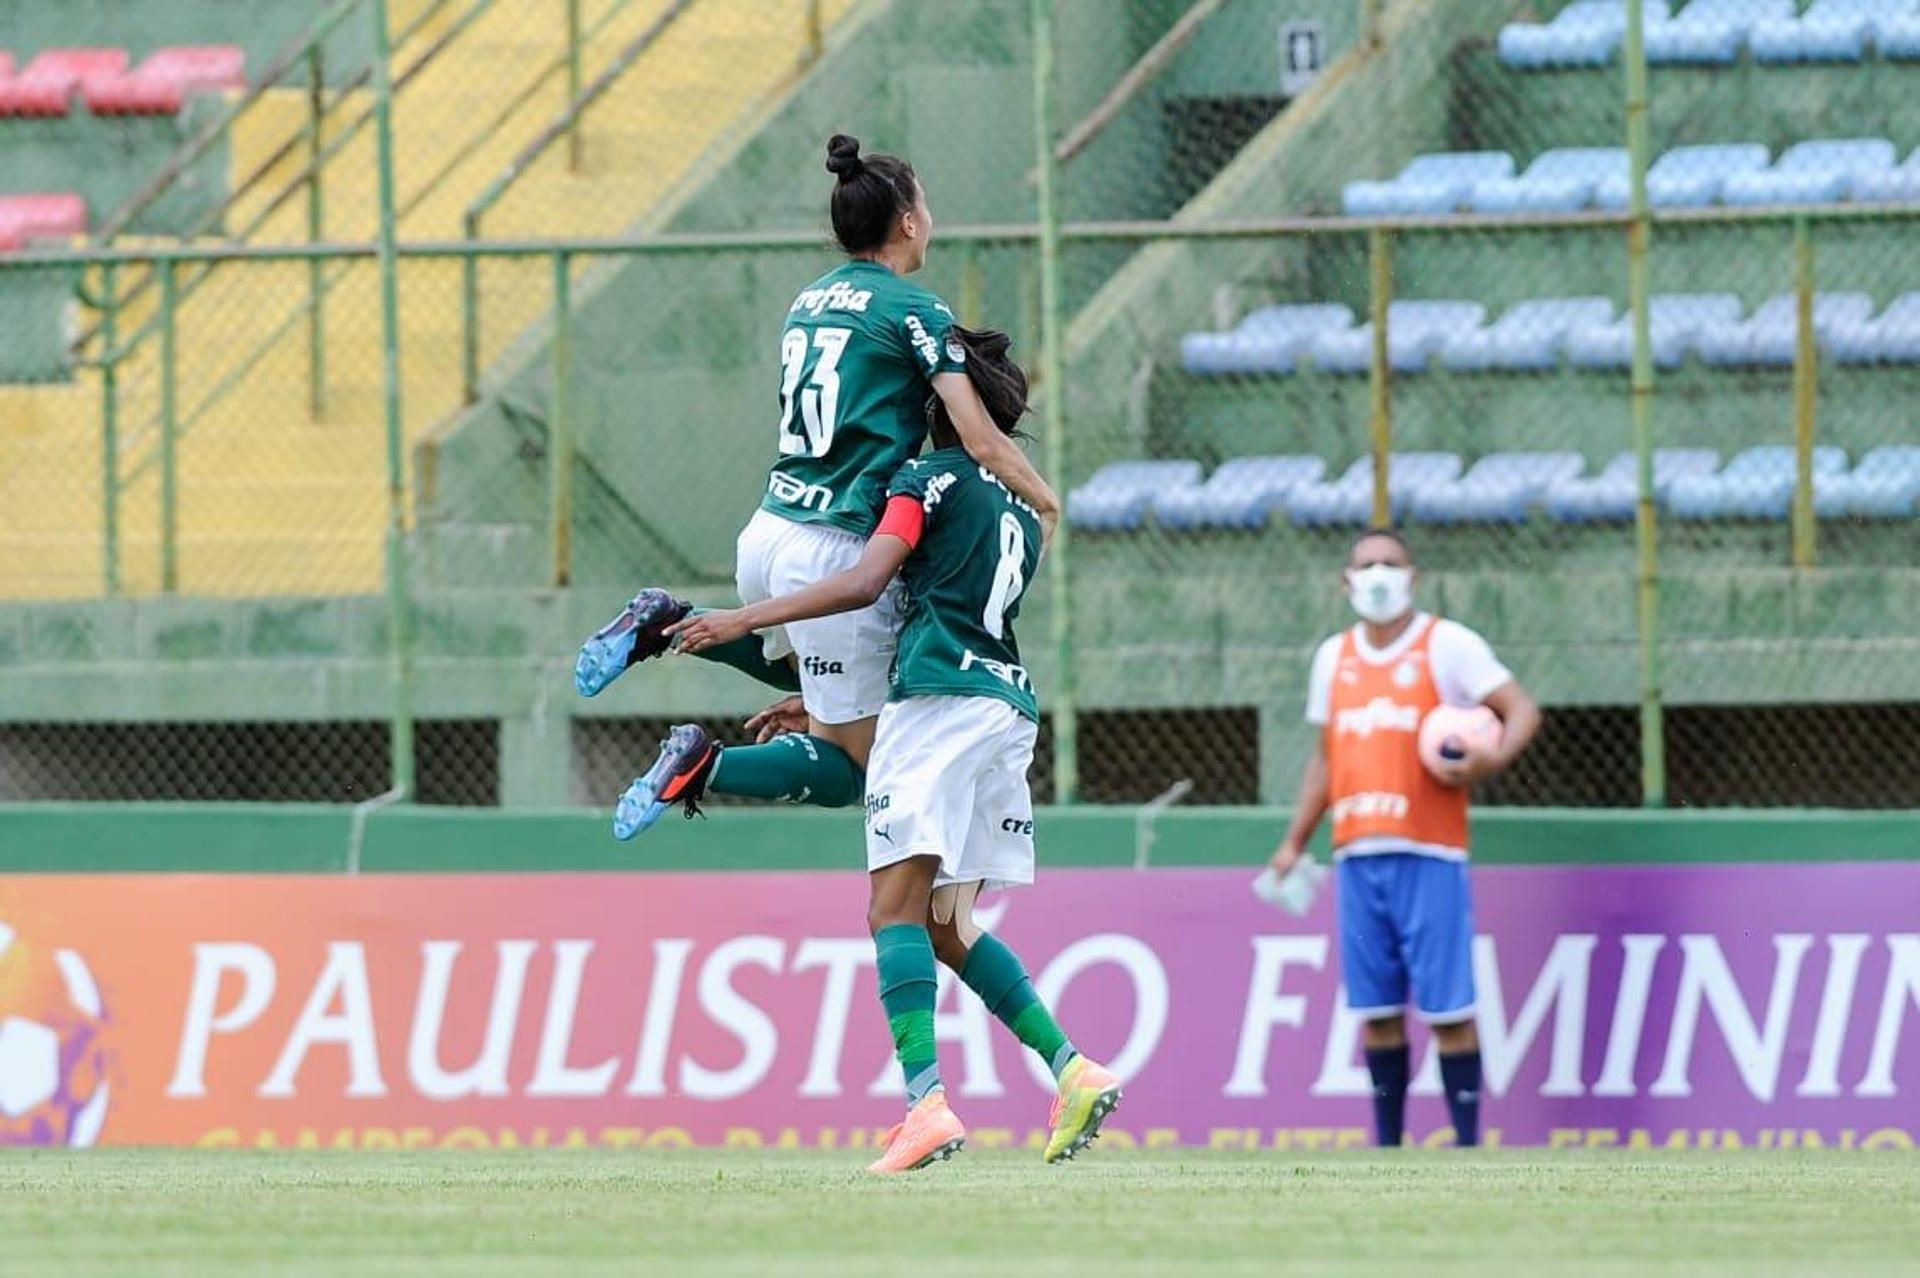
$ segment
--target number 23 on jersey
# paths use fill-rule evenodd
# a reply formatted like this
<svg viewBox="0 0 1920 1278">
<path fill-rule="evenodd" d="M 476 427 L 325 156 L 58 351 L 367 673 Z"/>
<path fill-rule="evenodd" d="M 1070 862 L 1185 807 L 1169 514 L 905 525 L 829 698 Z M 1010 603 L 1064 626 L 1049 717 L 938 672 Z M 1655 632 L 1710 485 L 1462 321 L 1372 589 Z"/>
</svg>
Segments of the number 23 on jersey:
<svg viewBox="0 0 1920 1278">
<path fill-rule="evenodd" d="M 845 328 L 821 328 L 810 331 L 796 327 L 786 330 L 782 342 L 781 416 L 779 449 L 782 456 L 825 457 L 834 437 L 839 404 L 840 380 L 838 366 L 853 330 Z"/>
</svg>

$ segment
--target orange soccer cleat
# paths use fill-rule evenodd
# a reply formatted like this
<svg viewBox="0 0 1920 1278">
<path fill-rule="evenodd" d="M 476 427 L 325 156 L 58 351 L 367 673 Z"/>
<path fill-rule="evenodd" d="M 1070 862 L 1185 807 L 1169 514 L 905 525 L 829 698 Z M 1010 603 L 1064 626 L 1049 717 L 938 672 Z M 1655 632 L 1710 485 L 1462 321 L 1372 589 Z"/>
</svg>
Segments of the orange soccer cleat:
<svg viewBox="0 0 1920 1278">
<path fill-rule="evenodd" d="M 867 1167 L 870 1173 L 889 1174 L 918 1170 L 938 1161 L 945 1161 L 964 1148 L 965 1127 L 947 1104 L 944 1089 L 936 1088 L 911 1109 L 905 1119 L 887 1132 L 885 1153 Z"/>
</svg>

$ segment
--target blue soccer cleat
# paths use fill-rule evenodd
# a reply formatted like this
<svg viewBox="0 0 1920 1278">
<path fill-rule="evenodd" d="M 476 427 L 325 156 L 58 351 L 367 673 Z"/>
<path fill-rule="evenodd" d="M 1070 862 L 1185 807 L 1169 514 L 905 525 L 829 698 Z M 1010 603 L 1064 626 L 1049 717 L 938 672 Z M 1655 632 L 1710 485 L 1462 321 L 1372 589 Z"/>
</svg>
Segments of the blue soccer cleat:
<svg viewBox="0 0 1920 1278">
<path fill-rule="evenodd" d="M 658 588 L 647 588 L 634 597 L 617 616 L 582 645 L 575 666 L 575 687 L 582 696 L 594 697 L 634 663 L 660 655 L 671 645 L 662 631 L 691 612 L 691 605 Z"/>
<path fill-rule="evenodd" d="M 689 819 L 699 812 L 699 803 L 720 748 L 703 727 L 691 724 L 673 727 L 651 769 L 632 783 L 616 805 L 613 828 L 616 839 L 626 841 L 652 827 L 673 803 L 683 803 Z"/>
</svg>

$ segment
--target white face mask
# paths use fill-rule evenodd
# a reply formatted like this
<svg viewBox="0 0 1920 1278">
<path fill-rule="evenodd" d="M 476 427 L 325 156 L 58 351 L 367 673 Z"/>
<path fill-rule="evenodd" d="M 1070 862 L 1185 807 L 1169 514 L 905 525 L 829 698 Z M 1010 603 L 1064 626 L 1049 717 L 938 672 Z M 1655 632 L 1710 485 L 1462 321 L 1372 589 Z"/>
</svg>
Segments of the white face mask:
<svg viewBox="0 0 1920 1278">
<path fill-rule="evenodd" d="M 1378 564 L 1348 572 L 1349 601 L 1354 610 L 1363 620 L 1377 624 L 1385 624 L 1405 615 L 1412 607 L 1413 570 L 1409 568 Z"/>
</svg>

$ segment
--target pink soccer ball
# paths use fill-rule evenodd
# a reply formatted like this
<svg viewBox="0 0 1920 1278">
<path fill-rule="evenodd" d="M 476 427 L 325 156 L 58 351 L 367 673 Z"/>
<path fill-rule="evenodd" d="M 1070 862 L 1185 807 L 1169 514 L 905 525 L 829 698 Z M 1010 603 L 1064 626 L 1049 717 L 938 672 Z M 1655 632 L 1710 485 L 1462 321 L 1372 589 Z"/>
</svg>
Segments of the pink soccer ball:
<svg viewBox="0 0 1920 1278">
<path fill-rule="evenodd" d="M 1503 726 L 1498 716 L 1486 707 L 1461 708 L 1441 705 L 1429 712 L 1421 724 L 1418 741 L 1419 754 L 1424 765 L 1437 777 L 1442 777 L 1442 768 L 1469 758 L 1483 755 L 1497 749 L 1502 739 Z"/>
</svg>

